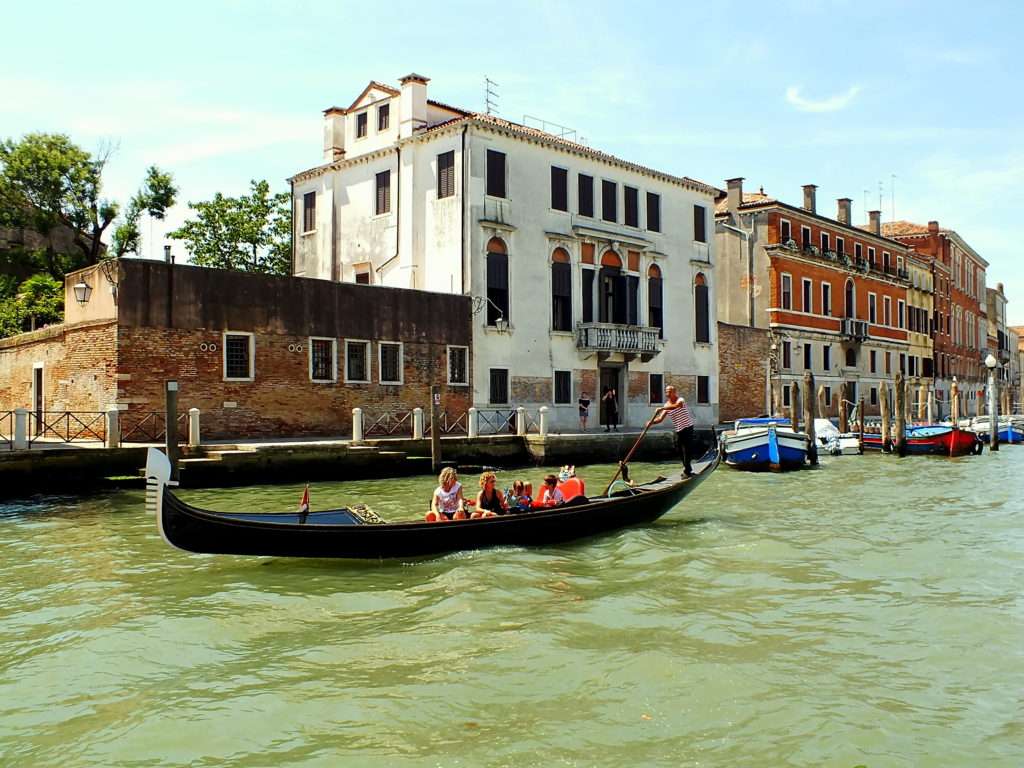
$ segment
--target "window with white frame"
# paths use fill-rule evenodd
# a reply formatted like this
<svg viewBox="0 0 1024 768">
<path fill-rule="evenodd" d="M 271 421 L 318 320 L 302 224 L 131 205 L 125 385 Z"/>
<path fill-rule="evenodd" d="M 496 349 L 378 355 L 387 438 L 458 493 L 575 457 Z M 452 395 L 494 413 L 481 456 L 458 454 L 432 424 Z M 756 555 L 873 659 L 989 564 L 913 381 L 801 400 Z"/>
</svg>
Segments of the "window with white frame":
<svg viewBox="0 0 1024 768">
<path fill-rule="evenodd" d="M 822 282 L 821 289 L 821 299 L 822 305 L 821 310 L 821 314 L 825 316 L 831 316 L 831 284 L 828 282 Z"/>
<path fill-rule="evenodd" d="M 332 338 L 309 337 L 309 373 L 311 381 L 319 383 L 335 382 L 336 378 L 336 340 Z"/>
<path fill-rule="evenodd" d="M 468 364 L 469 348 L 465 346 L 447 346 L 448 370 L 448 385 L 463 386 L 468 385 L 469 381 L 468 372 Z"/>
<path fill-rule="evenodd" d="M 844 238 L 836 236 L 836 253 L 842 256 L 845 252 L 845 242 Z"/>
<path fill-rule="evenodd" d="M 782 309 L 791 309 L 792 305 L 792 279 L 791 275 L 783 273 L 781 276 L 781 303 Z"/>
<path fill-rule="evenodd" d="M 379 342 L 378 346 L 379 362 L 379 380 L 381 384 L 403 384 L 403 346 L 401 342 Z"/>
<path fill-rule="evenodd" d="M 897 309 L 897 326 L 902 329 L 905 328 L 905 322 L 906 306 L 904 300 L 898 300 Z"/>
<path fill-rule="evenodd" d="M 802 311 L 806 313 L 813 313 L 812 293 L 813 283 L 811 279 L 803 278 L 802 281 Z"/>
<path fill-rule="evenodd" d="M 868 309 L 869 315 L 868 320 L 870 324 L 877 324 L 877 297 L 875 293 L 869 292 L 868 297 Z"/>
<path fill-rule="evenodd" d="M 254 334 L 247 332 L 236 332 L 226 331 L 223 336 L 223 367 L 224 379 L 228 381 L 252 381 L 254 377 Z"/>
<path fill-rule="evenodd" d="M 370 342 L 362 340 L 345 340 L 345 383 L 368 383 L 370 379 L 370 369 L 369 360 Z"/>
<path fill-rule="evenodd" d="M 891 297 L 887 296 L 883 296 L 883 326 L 891 327 L 892 323 L 891 308 Z"/>
</svg>

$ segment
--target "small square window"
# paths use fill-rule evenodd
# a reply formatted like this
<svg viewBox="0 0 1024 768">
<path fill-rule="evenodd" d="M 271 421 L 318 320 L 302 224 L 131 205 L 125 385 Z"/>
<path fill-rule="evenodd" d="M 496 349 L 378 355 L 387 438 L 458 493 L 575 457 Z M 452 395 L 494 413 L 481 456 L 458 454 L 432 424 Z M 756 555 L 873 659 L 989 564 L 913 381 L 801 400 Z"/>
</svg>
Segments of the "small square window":
<svg viewBox="0 0 1024 768">
<path fill-rule="evenodd" d="M 468 372 L 468 347 L 462 346 L 448 346 L 447 350 L 448 356 L 448 384 L 461 386 L 468 385 L 469 381 Z"/>
</svg>

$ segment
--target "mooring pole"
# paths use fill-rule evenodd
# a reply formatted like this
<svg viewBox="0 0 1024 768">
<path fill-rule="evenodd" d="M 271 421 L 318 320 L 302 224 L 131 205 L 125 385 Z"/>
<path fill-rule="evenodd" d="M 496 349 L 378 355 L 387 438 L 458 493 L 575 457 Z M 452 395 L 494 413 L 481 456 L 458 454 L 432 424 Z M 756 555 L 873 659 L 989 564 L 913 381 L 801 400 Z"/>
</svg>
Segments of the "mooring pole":
<svg viewBox="0 0 1024 768">
<path fill-rule="evenodd" d="M 790 386 L 790 410 L 791 426 L 794 432 L 799 431 L 799 412 L 798 408 L 799 396 L 799 386 L 797 382 L 793 381 Z"/>
<path fill-rule="evenodd" d="M 433 471 L 436 475 L 440 470 L 441 462 L 441 451 L 439 419 L 440 401 L 440 387 L 432 384 L 431 389 L 430 424 L 431 426 L 431 455 Z"/>
<path fill-rule="evenodd" d="M 862 395 L 857 406 L 859 441 L 861 454 L 863 452 L 864 422 L 864 399 Z"/>
<path fill-rule="evenodd" d="M 172 468 L 172 479 L 177 480 L 179 476 L 178 460 L 177 411 L 178 382 L 174 380 L 168 380 L 165 387 L 165 447 L 167 456 Z"/>
<path fill-rule="evenodd" d="M 895 379 L 895 409 L 896 413 L 895 426 L 895 451 L 898 456 L 904 456 L 906 451 L 906 389 L 904 376 L 901 372 L 897 372 Z"/>
<path fill-rule="evenodd" d="M 998 380 L 996 376 L 994 367 L 989 368 L 988 381 L 988 386 L 990 402 L 989 407 L 990 413 L 989 417 L 990 437 L 990 451 L 999 451 L 998 428 L 999 405 L 998 392 Z"/>
<path fill-rule="evenodd" d="M 805 371 L 803 381 L 803 414 L 805 425 L 804 429 L 809 438 L 808 457 L 810 465 L 817 465 L 818 461 L 815 428 L 814 422 L 816 417 L 817 401 L 814 395 L 814 377 L 810 371 Z"/>
<path fill-rule="evenodd" d="M 847 406 L 848 391 L 847 384 L 844 380 L 840 385 L 838 411 L 839 425 L 839 431 L 846 434 L 849 430 L 849 426 Z"/>
<path fill-rule="evenodd" d="M 880 387 L 879 398 L 881 422 L 881 434 L 882 448 L 883 452 L 890 452 L 891 431 L 890 426 L 890 419 L 889 394 L 888 385 L 883 382 Z"/>
</svg>

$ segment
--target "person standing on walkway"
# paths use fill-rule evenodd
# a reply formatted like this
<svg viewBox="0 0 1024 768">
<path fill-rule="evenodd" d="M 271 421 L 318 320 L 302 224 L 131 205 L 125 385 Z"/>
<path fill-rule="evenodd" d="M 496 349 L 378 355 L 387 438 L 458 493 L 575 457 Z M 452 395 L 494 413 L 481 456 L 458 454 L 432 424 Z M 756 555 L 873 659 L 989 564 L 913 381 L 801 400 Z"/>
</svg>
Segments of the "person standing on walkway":
<svg viewBox="0 0 1024 768">
<path fill-rule="evenodd" d="M 606 432 L 610 431 L 611 428 L 617 431 L 618 415 L 617 394 L 615 388 L 607 388 L 602 398 L 605 406 Z"/>
<path fill-rule="evenodd" d="M 581 395 L 578 401 L 580 428 L 582 432 L 586 432 L 589 413 L 589 409 L 591 402 L 589 395 L 585 390 Z"/>
<path fill-rule="evenodd" d="M 683 461 L 685 478 L 693 475 L 691 462 L 693 449 L 694 422 L 684 398 L 679 396 L 675 387 L 670 385 L 665 388 L 666 402 L 657 410 L 649 423 L 652 426 L 661 422 L 665 419 L 666 415 L 670 415 L 675 435 L 675 446 Z"/>
</svg>

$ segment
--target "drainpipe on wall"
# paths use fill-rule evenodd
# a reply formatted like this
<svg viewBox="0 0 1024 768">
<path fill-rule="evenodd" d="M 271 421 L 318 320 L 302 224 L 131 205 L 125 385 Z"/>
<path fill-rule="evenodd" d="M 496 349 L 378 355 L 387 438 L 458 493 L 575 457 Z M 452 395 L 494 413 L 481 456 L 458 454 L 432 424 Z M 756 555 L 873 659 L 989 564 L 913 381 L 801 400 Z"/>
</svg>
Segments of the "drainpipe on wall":
<svg viewBox="0 0 1024 768">
<path fill-rule="evenodd" d="M 290 237 L 291 267 L 291 275 L 295 275 L 296 256 L 295 249 L 295 239 L 294 235 L 296 223 L 294 189 L 294 181 L 290 181 L 290 212 L 291 216 Z"/>
<path fill-rule="evenodd" d="M 756 225 L 752 216 L 750 232 L 741 228 L 724 222 L 720 222 L 721 226 L 740 235 L 744 239 L 747 252 L 747 287 L 748 309 L 748 326 L 752 328 L 755 327 L 754 267 L 753 246 L 753 242 L 752 235 L 754 234 Z"/>
<path fill-rule="evenodd" d="M 468 199 L 468 188 L 467 181 L 469 166 L 466 150 L 466 140 L 468 127 L 468 123 L 463 126 L 461 142 L 462 181 L 461 232 L 461 269 L 460 282 L 462 294 L 468 293 L 466 282 L 467 245 L 466 230 Z"/>
</svg>

